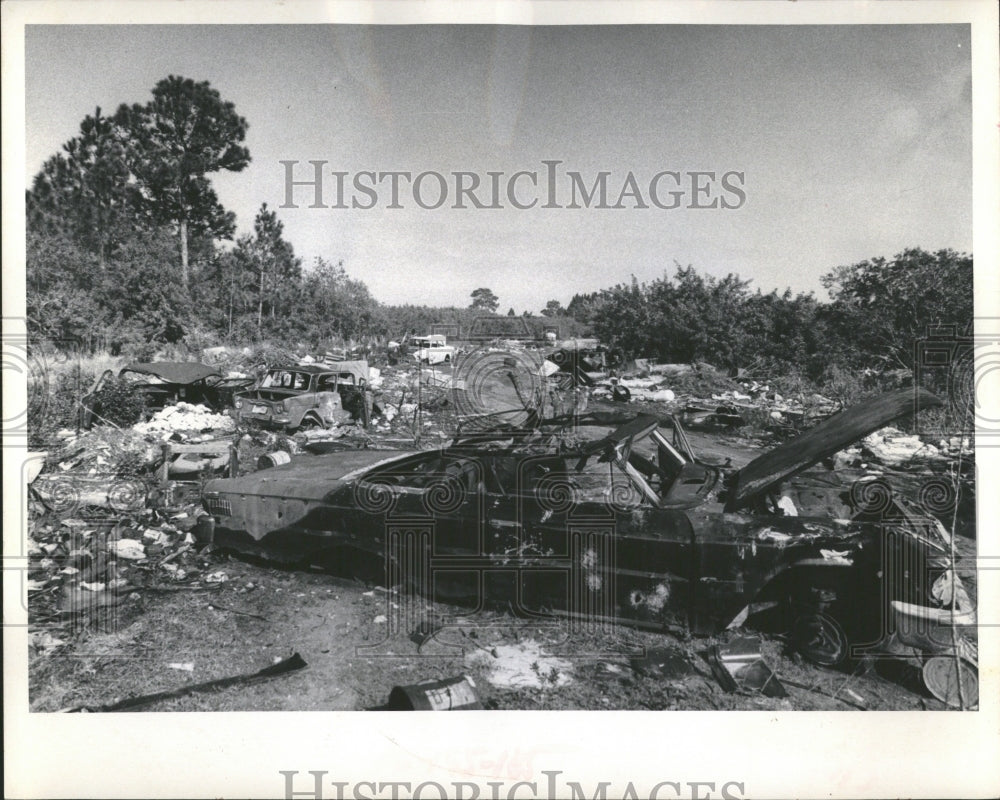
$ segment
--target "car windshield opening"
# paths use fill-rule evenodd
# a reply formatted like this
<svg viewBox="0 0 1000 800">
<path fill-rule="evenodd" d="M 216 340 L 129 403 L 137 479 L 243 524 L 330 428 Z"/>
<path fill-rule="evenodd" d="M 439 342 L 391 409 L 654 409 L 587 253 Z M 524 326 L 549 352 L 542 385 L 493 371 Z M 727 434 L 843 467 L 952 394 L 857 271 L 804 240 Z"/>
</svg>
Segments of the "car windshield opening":
<svg viewBox="0 0 1000 800">
<path fill-rule="evenodd" d="M 309 382 L 309 375 L 303 372 L 284 370 L 276 370 L 268 373 L 265 377 L 261 384 L 261 388 L 280 388 L 285 389 L 300 390 L 308 388 Z"/>
</svg>

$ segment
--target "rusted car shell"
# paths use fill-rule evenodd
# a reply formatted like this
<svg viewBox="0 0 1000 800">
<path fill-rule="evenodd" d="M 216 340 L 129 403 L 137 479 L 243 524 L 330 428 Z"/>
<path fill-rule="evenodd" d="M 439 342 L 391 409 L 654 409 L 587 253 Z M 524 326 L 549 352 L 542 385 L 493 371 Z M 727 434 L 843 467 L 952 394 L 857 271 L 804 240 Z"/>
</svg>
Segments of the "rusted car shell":
<svg viewBox="0 0 1000 800">
<path fill-rule="evenodd" d="M 320 365 L 274 367 L 253 388 L 234 397 L 235 415 L 238 421 L 268 428 L 291 431 L 304 427 L 327 427 L 350 420 L 352 416 L 359 416 L 367 425 L 370 399 L 366 392 L 369 370 L 368 361 L 347 361 Z M 305 385 L 299 386 L 265 386 L 268 377 L 282 374 L 294 377 Z"/>
</svg>

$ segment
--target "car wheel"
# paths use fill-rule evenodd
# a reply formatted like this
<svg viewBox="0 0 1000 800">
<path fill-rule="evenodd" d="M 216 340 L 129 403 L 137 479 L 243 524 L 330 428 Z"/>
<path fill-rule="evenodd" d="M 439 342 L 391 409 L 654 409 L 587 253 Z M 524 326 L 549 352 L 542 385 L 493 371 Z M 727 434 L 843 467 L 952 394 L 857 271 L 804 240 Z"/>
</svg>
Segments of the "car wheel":
<svg viewBox="0 0 1000 800">
<path fill-rule="evenodd" d="M 444 359 L 444 363 L 446 363 L 446 364 L 451 362 L 451 356 L 449 355 L 445 355 Z"/>
<path fill-rule="evenodd" d="M 839 666 L 848 660 L 850 650 L 848 638 L 843 628 L 833 616 L 819 612 L 801 614 L 793 621 L 789 634 L 789 640 L 792 647 L 810 662 L 827 667 Z"/>
</svg>

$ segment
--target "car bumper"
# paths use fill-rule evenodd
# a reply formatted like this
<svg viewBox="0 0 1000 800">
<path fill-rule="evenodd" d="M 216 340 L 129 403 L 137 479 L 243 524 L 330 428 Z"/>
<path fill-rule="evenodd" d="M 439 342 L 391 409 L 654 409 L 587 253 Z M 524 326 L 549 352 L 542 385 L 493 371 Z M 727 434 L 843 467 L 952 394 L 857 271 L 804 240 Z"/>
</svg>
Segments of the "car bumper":
<svg viewBox="0 0 1000 800">
<path fill-rule="evenodd" d="M 291 423 L 291 418 L 287 415 L 274 415 L 267 413 L 240 412 L 236 416 L 237 422 L 244 424 L 253 423 L 265 428 L 280 429 L 287 428 Z"/>
</svg>

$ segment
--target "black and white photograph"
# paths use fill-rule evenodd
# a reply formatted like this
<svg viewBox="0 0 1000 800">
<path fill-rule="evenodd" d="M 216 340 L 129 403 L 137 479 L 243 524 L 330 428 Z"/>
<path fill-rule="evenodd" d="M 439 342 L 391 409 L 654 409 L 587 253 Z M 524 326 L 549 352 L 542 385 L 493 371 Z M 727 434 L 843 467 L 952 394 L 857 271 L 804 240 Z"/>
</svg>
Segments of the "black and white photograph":
<svg viewBox="0 0 1000 800">
<path fill-rule="evenodd" d="M 989 756 L 998 743 L 995 495 L 1000 308 L 997 265 L 997 8 L 991 3 L 543 3 L 10 3 L 4 5 L 4 672 L 11 796 L 222 796 L 374 798 L 996 796 L 1000 774 Z"/>
</svg>

